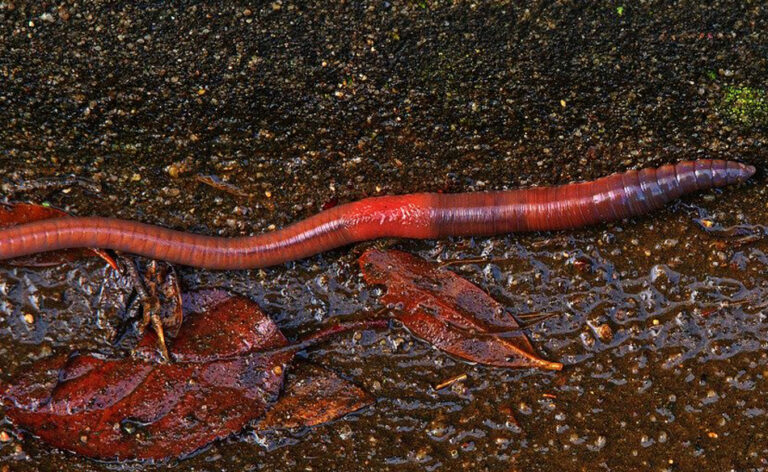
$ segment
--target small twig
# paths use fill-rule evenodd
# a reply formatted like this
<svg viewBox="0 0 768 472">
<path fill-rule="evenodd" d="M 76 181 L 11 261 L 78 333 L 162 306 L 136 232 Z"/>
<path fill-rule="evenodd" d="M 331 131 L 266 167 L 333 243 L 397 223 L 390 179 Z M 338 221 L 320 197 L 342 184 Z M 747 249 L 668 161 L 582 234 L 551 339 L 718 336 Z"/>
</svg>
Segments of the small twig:
<svg viewBox="0 0 768 472">
<path fill-rule="evenodd" d="M 457 375 L 446 380 L 434 386 L 432 390 L 438 391 L 450 386 L 456 383 L 464 380 L 468 377 L 466 373 L 461 374 Z"/>
<path fill-rule="evenodd" d="M 529 245 L 535 249 L 539 249 L 545 247 L 556 244 L 562 246 L 566 246 L 568 243 L 568 238 L 563 236 L 557 236 L 549 238 L 542 240 L 534 241 Z"/>
<path fill-rule="evenodd" d="M 378 320 L 359 321 L 347 323 L 341 323 L 319 331 L 295 343 L 278 348 L 258 352 L 260 356 L 277 354 L 285 352 L 299 351 L 323 342 L 329 337 L 351 330 L 364 329 L 381 329 L 389 327 L 389 320 L 383 319 L 376 319 Z"/>
<path fill-rule="evenodd" d="M 438 264 L 441 267 L 445 267 L 453 265 L 466 264 L 473 264 L 488 263 L 493 261 L 492 259 L 478 258 L 470 258 L 468 259 L 451 259 L 443 261 Z"/>
<path fill-rule="evenodd" d="M 150 316 L 149 319 L 153 330 L 156 334 L 158 339 L 157 346 L 160 350 L 162 361 L 169 362 L 170 358 L 166 342 L 163 325 L 161 320 L 159 316 Z"/>
<path fill-rule="evenodd" d="M 301 349 L 317 344 L 323 341 L 327 338 L 334 335 L 351 330 L 370 329 L 381 329 L 389 327 L 389 319 L 372 319 L 364 321 L 357 321 L 346 323 L 340 323 L 330 327 L 322 329 L 312 334 L 293 345 L 296 346 L 301 346 Z"/>
<path fill-rule="evenodd" d="M 546 313 L 536 313 L 524 314 L 518 315 L 513 317 L 518 320 L 523 320 L 526 322 L 523 327 L 526 328 L 532 325 L 561 314 L 560 312 L 548 312 Z"/>
<path fill-rule="evenodd" d="M 216 189 L 240 198 L 250 198 L 251 195 L 232 184 L 223 181 L 218 176 L 197 174 L 195 177 L 195 181 L 212 187 Z"/>
<path fill-rule="evenodd" d="M 1 189 L 6 199 L 10 196 L 25 193 L 43 190 L 59 190 L 75 186 L 83 188 L 84 190 L 93 194 L 99 194 L 102 190 L 101 185 L 97 183 L 87 179 L 75 176 L 45 178 L 23 182 L 7 182 L 2 184 Z"/>
</svg>

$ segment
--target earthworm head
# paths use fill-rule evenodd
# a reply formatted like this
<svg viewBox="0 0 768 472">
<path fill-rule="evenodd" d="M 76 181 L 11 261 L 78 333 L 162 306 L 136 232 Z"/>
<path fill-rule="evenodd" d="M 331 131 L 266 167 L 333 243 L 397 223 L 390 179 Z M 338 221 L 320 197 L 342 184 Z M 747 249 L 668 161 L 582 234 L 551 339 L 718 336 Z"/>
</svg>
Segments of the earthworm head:
<svg viewBox="0 0 768 472">
<path fill-rule="evenodd" d="M 701 160 L 694 163 L 694 170 L 696 175 L 696 179 L 699 184 L 699 189 L 710 187 L 719 187 L 743 182 L 747 180 L 755 174 L 756 170 L 754 166 L 734 161 L 714 160 Z"/>
<path fill-rule="evenodd" d="M 743 182 L 749 179 L 755 174 L 756 170 L 755 166 L 732 161 L 728 161 L 725 171 L 727 184 L 731 184 Z"/>
</svg>

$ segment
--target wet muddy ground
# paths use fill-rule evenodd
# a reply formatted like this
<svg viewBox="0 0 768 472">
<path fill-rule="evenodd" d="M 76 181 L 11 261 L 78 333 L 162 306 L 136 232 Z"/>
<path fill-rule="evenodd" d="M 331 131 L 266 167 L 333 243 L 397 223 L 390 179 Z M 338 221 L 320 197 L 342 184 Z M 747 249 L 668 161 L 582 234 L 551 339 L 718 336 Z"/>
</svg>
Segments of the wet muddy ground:
<svg viewBox="0 0 768 472">
<path fill-rule="evenodd" d="M 4 0 L 0 2 L 0 174 L 6 194 L 13 184 L 71 174 L 99 184 L 101 191 L 77 186 L 18 194 L 15 199 L 45 201 L 79 215 L 113 215 L 206 234 L 239 235 L 265 231 L 312 214 L 326 206 L 370 196 L 421 191 L 469 191 L 564 183 L 624 170 L 700 157 L 739 159 L 759 167 L 758 176 L 743 186 L 695 195 L 650 216 L 578 231 L 432 241 L 377 242 L 451 264 L 452 269 L 484 288 L 524 322 L 543 312 L 553 316 L 527 324 L 531 340 L 544 357 L 567 365 L 560 373 L 472 366 L 429 348 L 402 328 L 347 336 L 304 353 L 310 361 L 330 368 L 376 395 L 376 405 L 328 425 L 287 433 L 258 435 L 249 431 L 170 466 L 179 470 L 632 470 L 762 470 L 768 467 L 768 310 L 768 239 L 741 245 L 702 230 L 696 218 L 707 218 L 716 225 L 768 224 L 765 167 L 768 121 L 768 12 L 762 2 L 709 2 L 705 5 L 652 2 L 331 2 L 197 3 L 30 2 Z M 0 268 L 0 380 L 7 381 L 41 356 L 74 350 L 119 353 L 130 347 L 111 343 L 129 292 L 127 281 L 96 259 L 46 269 Z M 218 272 L 180 268 L 186 287 L 222 286 L 255 299 L 289 336 L 310 332 L 335 318 L 353 318 L 378 309 L 379 289 L 364 285 L 355 262 L 363 244 L 265 270 Z M 0 417 L 2 470 L 154 470 L 158 466 L 97 463 L 49 448 Z M 235 195 L 200 182 L 212 175 L 238 188 Z M 439 392 L 432 386 L 463 372 L 467 379 Z"/>
</svg>

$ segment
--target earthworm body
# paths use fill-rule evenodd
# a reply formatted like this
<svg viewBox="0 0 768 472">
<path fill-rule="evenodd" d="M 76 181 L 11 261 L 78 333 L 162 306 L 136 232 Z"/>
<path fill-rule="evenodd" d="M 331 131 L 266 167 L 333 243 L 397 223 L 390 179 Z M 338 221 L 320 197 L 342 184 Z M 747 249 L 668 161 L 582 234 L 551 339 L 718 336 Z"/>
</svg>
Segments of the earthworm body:
<svg viewBox="0 0 768 472">
<path fill-rule="evenodd" d="M 385 237 L 428 239 L 464 235 L 487 235 L 512 232 L 568 229 L 645 214 L 683 195 L 696 191 L 745 181 L 755 173 L 755 167 L 731 161 L 704 159 L 611 175 L 588 182 L 518 190 L 450 194 L 424 193 L 368 198 L 331 208 L 279 230 L 248 237 L 225 238 L 186 233 L 137 222 L 101 217 L 67 217 L 32 222 L 0 230 L 0 260 L 53 250 L 85 247 L 112 249 L 179 264 L 212 269 L 239 269 L 265 267 L 307 257 L 314 254 L 356 242 Z"/>
</svg>

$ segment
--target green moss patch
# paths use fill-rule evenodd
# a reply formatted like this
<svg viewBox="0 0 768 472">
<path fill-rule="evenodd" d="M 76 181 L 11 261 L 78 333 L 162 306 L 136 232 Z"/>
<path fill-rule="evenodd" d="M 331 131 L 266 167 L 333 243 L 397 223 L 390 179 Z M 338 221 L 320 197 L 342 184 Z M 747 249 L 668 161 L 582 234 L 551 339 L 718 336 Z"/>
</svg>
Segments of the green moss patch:
<svg viewBox="0 0 768 472">
<path fill-rule="evenodd" d="M 764 89 L 753 88 L 749 87 L 725 87 L 721 107 L 721 114 L 729 120 L 744 126 L 750 127 L 760 125 L 768 125 L 768 95 Z"/>
</svg>

